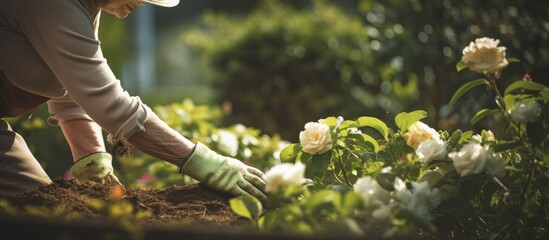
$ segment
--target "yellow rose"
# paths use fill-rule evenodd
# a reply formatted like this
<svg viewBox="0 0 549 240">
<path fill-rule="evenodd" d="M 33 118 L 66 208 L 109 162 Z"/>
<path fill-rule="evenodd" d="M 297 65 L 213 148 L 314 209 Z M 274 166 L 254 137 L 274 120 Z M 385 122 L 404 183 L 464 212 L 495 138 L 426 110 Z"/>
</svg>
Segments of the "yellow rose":
<svg viewBox="0 0 549 240">
<path fill-rule="evenodd" d="M 499 41 L 489 38 L 483 37 L 485 38 L 479 38 L 469 44 L 469 46 L 465 47 L 462 52 L 463 54 L 461 61 L 468 67 L 473 71 L 481 73 L 495 73 L 509 64 L 505 56 L 506 47 L 498 47 Z"/>
<path fill-rule="evenodd" d="M 305 125 L 305 130 L 300 132 L 299 137 L 300 142 L 302 146 L 303 151 L 307 153 L 314 154 L 320 154 L 324 153 L 328 151 L 332 148 L 332 141 L 328 125 L 321 123 L 314 122 L 310 122 Z"/>
<path fill-rule="evenodd" d="M 407 145 L 417 150 L 419 145 L 423 142 L 429 140 L 434 139 L 432 140 L 441 141 L 440 136 L 437 131 L 420 121 L 419 121 L 411 125 L 408 129 L 408 131 L 405 136 Z"/>
</svg>

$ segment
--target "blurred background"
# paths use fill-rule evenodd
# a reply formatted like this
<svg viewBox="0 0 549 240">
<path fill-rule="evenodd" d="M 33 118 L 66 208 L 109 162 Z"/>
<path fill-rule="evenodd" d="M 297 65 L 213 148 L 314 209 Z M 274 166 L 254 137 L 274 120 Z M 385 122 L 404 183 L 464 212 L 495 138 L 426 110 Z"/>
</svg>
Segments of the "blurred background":
<svg viewBox="0 0 549 240">
<path fill-rule="evenodd" d="M 494 98 L 483 89 L 473 89 L 452 108 L 447 105 L 454 91 L 464 83 L 483 77 L 470 71 L 456 72 L 456 64 L 461 60 L 461 50 L 476 38 L 487 37 L 500 39 L 500 46 L 507 46 L 507 57 L 520 59 L 503 70 L 500 86 L 503 90 L 510 82 L 529 74 L 533 81 L 547 84 L 549 73 L 549 1 L 503 0 L 432 1 L 428 0 L 339 0 L 335 1 L 275 0 L 183 0 L 176 8 L 142 7 L 122 21 L 104 13 L 101 20 L 100 39 L 105 57 L 127 91 L 142 98 L 150 106 L 164 105 L 190 98 L 196 103 L 220 107 L 225 113 L 219 127 L 238 123 L 255 128 L 268 135 L 278 134 L 285 140 L 296 142 L 305 123 L 330 116 L 341 116 L 346 119 L 354 119 L 360 116 L 378 117 L 392 127 L 395 115 L 403 111 L 426 110 L 429 118 L 424 121 L 436 129 L 447 130 L 459 129 L 470 130 L 469 120 L 480 108 L 491 107 Z M 27 140 L 29 145 L 50 176 L 61 176 L 72 163 L 67 144 L 58 128 L 46 126 L 47 110 L 43 105 L 32 113 L 10 121 Z M 477 124 L 474 130 L 489 128 L 493 123 L 487 118 Z"/>
</svg>

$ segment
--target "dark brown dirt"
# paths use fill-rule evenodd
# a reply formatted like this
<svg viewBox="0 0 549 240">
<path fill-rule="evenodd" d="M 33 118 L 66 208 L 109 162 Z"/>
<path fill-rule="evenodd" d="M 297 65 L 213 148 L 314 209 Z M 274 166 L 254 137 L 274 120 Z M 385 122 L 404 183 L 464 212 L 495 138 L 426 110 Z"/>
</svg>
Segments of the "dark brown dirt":
<svg viewBox="0 0 549 240">
<path fill-rule="evenodd" d="M 88 181 L 55 179 L 53 184 L 42 186 L 38 190 L 21 194 L 12 202 L 13 206 L 23 209 L 27 206 L 37 206 L 52 209 L 56 207 L 63 209 L 63 212 L 70 213 L 70 221 L 80 221 L 88 223 L 110 221 L 117 217 L 107 209 L 109 205 L 114 205 L 126 202 L 133 206 L 130 214 L 125 215 L 135 215 L 139 212 L 148 212 L 148 216 L 141 218 L 136 218 L 132 216 L 118 216 L 118 220 L 125 217 L 134 221 L 138 220 L 140 224 L 147 227 L 160 226 L 186 225 L 196 227 L 203 227 L 232 228 L 245 227 L 250 224 L 244 219 L 238 217 L 231 209 L 228 203 L 231 196 L 220 193 L 198 184 L 183 186 L 175 186 L 162 189 L 125 189 L 117 185 L 96 183 Z M 30 219 L 41 218 L 35 214 L 31 216 L 23 210 L 16 217 Z M 98 199 L 104 207 L 97 207 L 90 203 L 89 199 Z"/>
<path fill-rule="evenodd" d="M 247 239 L 276 240 L 311 239 L 341 239 L 339 238 L 317 237 L 276 233 L 263 234 L 248 220 L 237 216 L 231 209 L 228 201 L 231 197 L 198 184 L 183 186 L 174 186 L 163 189 L 124 189 L 117 185 L 75 180 L 65 180 L 60 178 L 54 180 L 53 184 L 43 186 L 36 190 L 19 195 L 11 204 L 10 210 L 0 202 L 0 236 L 12 236 L 5 239 L 31 239 L 54 240 L 65 239 L 92 240 L 105 239 L 128 240 L 210 239 L 236 240 Z M 113 210 L 113 206 L 132 206 L 121 213 Z M 145 217 L 137 217 L 144 212 L 149 212 Z"/>
</svg>

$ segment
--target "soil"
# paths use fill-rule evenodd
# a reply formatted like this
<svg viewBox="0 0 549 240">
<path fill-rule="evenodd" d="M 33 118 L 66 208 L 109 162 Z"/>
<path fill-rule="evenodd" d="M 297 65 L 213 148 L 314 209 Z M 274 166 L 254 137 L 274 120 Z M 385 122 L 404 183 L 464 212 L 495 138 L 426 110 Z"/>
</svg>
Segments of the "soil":
<svg viewBox="0 0 549 240">
<path fill-rule="evenodd" d="M 225 239 L 228 233 L 234 233 L 240 236 L 244 233 L 254 233 L 255 229 L 248 220 L 240 217 L 232 211 L 228 202 L 231 196 L 215 191 L 199 184 L 183 186 L 174 186 L 163 189 L 125 189 L 117 185 L 75 180 L 65 180 L 61 178 L 54 180 L 53 184 L 42 186 L 37 190 L 19 195 L 11 204 L 18 209 L 17 213 L 5 214 L 0 214 L 0 231 L 4 232 L 19 229 L 34 229 L 35 234 L 28 235 L 29 239 L 36 237 L 56 239 L 62 238 L 56 232 L 70 236 L 73 231 L 77 239 L 103 239 L 106 233 L 117 236 L 112 239 L 169 239 L 171 235 L 202 236 L 211 237 L 221 233 Z M 130 213 L 126 212 L 117 215 L 113 210 L 109 210 L 109 206 L 124 205 L 120 203 L 124 201 L 126 206 L 131 204 Z M 37 210 L 29 210 L 29 206 L 35 206 L 35 209 L 60 209 L 58 213 L 36 214 Z M 148 212 L 146 216 L 141 218 L 136 217 L 138 212 Z M 90 204 L 89 199 L 100 199 L 94 204 Z M 19 240 L 22 232 L 17 231 Z"/>
</svg>

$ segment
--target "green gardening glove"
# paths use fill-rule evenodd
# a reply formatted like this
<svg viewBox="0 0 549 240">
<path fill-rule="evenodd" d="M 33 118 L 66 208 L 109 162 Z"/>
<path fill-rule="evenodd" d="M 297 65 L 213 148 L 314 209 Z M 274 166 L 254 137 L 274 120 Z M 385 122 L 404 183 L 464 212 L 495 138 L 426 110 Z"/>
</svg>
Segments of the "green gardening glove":
<svg viewBox="0 0 549 240">
<path fill-rule="evenodd" d="M 104 152 L 98 152 L 89 155 L 81 159 L 74 163 L 70 170 L 71 173 L 75 178 L 89 180 L 102 183 L 113 182 L 122 185 L 114 174 L 112 163 L 112 158 L 111 154 Z"/>
<path fill-rule="evenodd" d="M 206 185 L 216 190 L 231 194 L 236 196 L 249 194 L 264 202 L 267 198 L 264 191 L 266 185 L 265 176 L 260 170 L 249 166 L 236 159 L 220 155 L 198 142 L 193 152 L 189 158 L 180 168 L 180 172 L 185 174 Z"/>
</svg>

